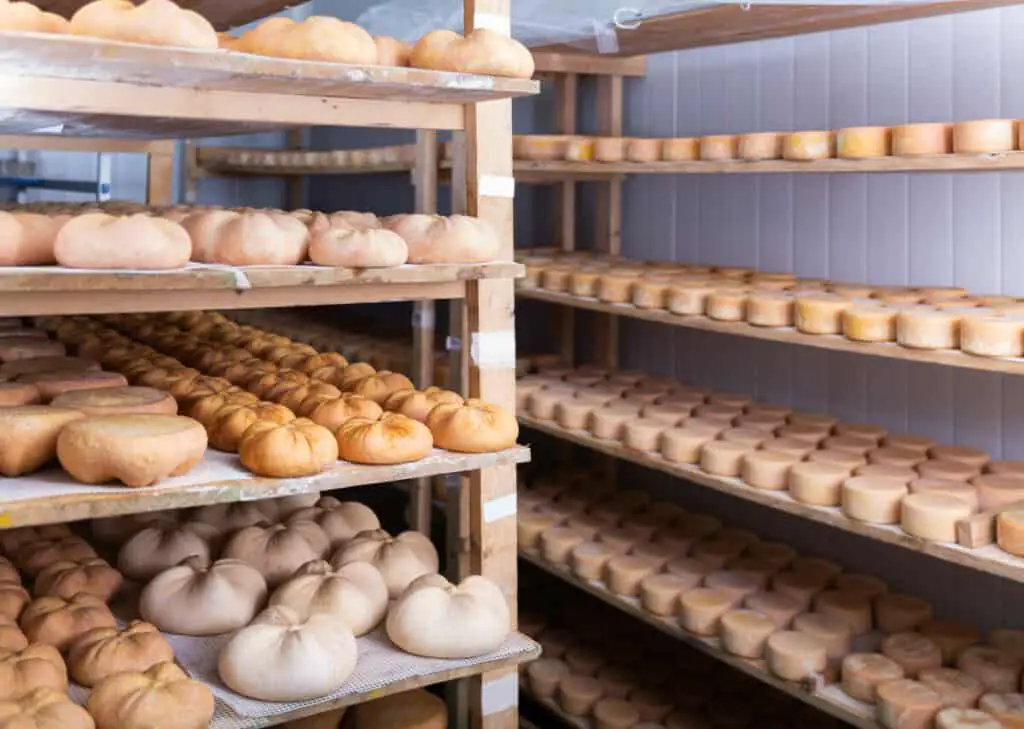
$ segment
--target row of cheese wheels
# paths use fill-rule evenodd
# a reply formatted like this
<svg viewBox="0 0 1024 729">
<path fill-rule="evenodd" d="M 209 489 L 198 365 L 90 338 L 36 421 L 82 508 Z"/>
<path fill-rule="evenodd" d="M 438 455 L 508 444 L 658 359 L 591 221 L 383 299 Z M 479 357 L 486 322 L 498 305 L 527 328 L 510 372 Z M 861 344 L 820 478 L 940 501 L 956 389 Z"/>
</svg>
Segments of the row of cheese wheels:
<svg viewBox="0 0 1024 729">
<path fill-rule="evenodd" d="M 535 288 L 589 298 L 610 304 L 629 304 L 641 309 L 663 310 L 682 316 L 702 316 L 717 321 L 748 324 L 760 328 L 792 328 L 811 335 L 839 335 L 856 342 L 875 343 L 894 342 L 909 349 L 932 350 L 958 349 L 974 356 L 1009 358 L 1024 356 L 1024 304 L 1014 297 L 999 295 L 972 295 L 961 287 L 892 287 L 837 283 L 816 279 L 799 279 L 790 274 L 757 272 L 742 268 L 713 270 L 709 267 L 680 264 L 642 266 L 572 256 L 547 258 L 529 253 L 524 255 L 528 275 L 517 282 L 521 289 Z"/>
<path fill-rule="evenodd" d="M 359 25 L 328 16 L 311 16 L 300 22 L 284 17 L 270 18 L 239 37 L 217 32 L 203 16 L 170 0 L 147 0 L 137 6 L 130 0 L 94 0 L 79 8 L 69 20 L 57 14 L 43 11 L 30 2 L 4 0 L 0 5 L 0 31 L 64 34 L 115 41 L 207 50 L 222 50 L 293 59 L 365 65 L 410 66 L 431 69 L 525 78 L 533 77 L 534 59 L 526 47 L 505 35 L 484 29 L 463 36 L 444 29 L 428 33 L 414 46 L 387 36 L 372 36 Z"/>
<path fill-rule="evenodd" d="M 392 644 L 413 654 L 443 658 L 463 658 L 489 653 L 502 644 L 512 625 L 503 592 L 484 577 L 472 577 L 453 587 L 437 574 L 438 556 L 428 538 L 410 531 L 392 537 L 382 530 L 375 514 L 364 505 L 311 494 L 248 504 L 162 512 L 96 522 L 90 528 L 94 540 L 117 550 L 119 571 L 100 559 L 90 540 L 63 526 L 9 530 L 0 538 L 0 593 L 3 597 L 0 618 L 9 653 L 0 653 L 0 670 L 21 679 L 0 684 L 0 700 L 17 700 L 38 689 L 68 690 L 68 675 L 81 686 L 98 689 L 109 677 L 126 672 L 155 672 L 176 657 L 161 632 L 201 636 L 233 634 L 219 651 L 218 668 L 222 681 L 239 694 L 266 701 L 297 701 L 318 698 L 339 689 L 357 665 L 357 638 L 383 624 Z M 138 612 L 146 622 L 132 622 L 121 630 L 109 605 L 121 593 L 125 577 L 145 584 L 138 597 Z M 179 707 L 172 702 L 159 707 L 179 720 L 179 708 L 186 718 L 174 726 L 206 727 L 214 705 L 205 685 L 193 690 L 209 698 Z M 34 676 L 17 675 L 19 666 L 41 652 L 56 657 L 55 670 Z M 457 602 L 476 629 L 451 624 L 450 600 Z M 430 632 L 420 630 L 413 620 L 431 615 L 442 620 Z M 117 729 L 147 724 L 120 719 Z"/>
<path fill-rule="evenodd" d="M 390 146 L 361 149 L 321 151 L 264 150 L 224 148 L 223 158 L 210 162 L 215 168 L 218 161 L 222 161 L 230 165 L 273 167 L 338 167 L 371 168 L 383 165 L 412 164 L 415 159 L 415 145 L 394 145 Z"/>
<path fill-rule="evenodd" d="M 629 372 L 610 372 L 595 368 L 576 370 L 553 368 L 518 380 L 518 406 L 538 420 L 553 421 L 567 430 L 589 432 L 594 438 L 621 442 L 626 448 L 674 463 L 691 465 L 722 479 L 741 479 L 748 487 L 768 491 L 786 491 L 796 501 L 811 507 L 840 508 L 846 517 L 860 523 L 878 525 L 899 524 L 909 535 L 930 541 L 956 543 L 958 525 L 978 511 L 1002 510 L 997 519 L 999 545 L 1009 553 L 1024 557 L 1024 512 L 1010 508 L 1024 499 L 1024 462 L 994 461 L 981 449 L 957 445 L 941 445 L 926 437 L 891 433 L 877 425 L 845 422 L 827 414 L 796 412 L 785 406 L 756 402 L 750 397 Z"/>
<path fill-rule="evenodd" d="M 833 158 L 860 160 L 891 156 L 908 157 L 953 154 L 973 155 L 1002 153 L 1024 148 L 1017 119 L 989 119 L 949 123 L 922 123 L 885 127 L 854 127 L 835 130 L 808 130 L 792 132 L 759 132 L 747 134 L 658 139 L 650 138 L 590 137 L 570 135 L 526 135 L 514 138 L 514 156 L 519 159 L 542 161 L 566 160 L 579 162 L 634 163 L 703 161 L 713 162 L 734 161 L 756 162 L 774 160 L 809 161 Z"/>
<path fill-rule="evenodd" d="M 662 634 L 614 609 L 568 589 L 555 592 L 552 585 L 537 583 L 537 593 L 555 598 L 545 606 L 528 599 L 533 589 L 524 590 L 528 612 L 520 612 L 519 629 L 542 644 L 543 656 L 520 672 L 521 687 L 533 698 L 556 705 L 570 717 L 593 720 L 593 726 L 605 729 L 709 729 L 722 728 L 779 729 L 798 726 L 804 729 L 838 729 L 840 722 L 681 643 L 667 643 Z"/>
<path fill-rule="evenodd" d="M 37 212 L 28 207 L 0 212 L 0 265 L 57 265 L 82 269 L 176 270 L 190 262 L 237 266 L 258 265 L 292 266 L 309 261 L 317 265 L 350 268 L 390 268 L 409 263 L 485 263 L 496 259 L 500 250 L 499 238 L 487 222 L 471 216 L 397 215 L 381 219 L 371 213 L 344 211 L 330 214 L 296 211 L 175 207 L 161 210 L 120 213 L 121 207 L 62 211 L 50 208 Z"/>
<path fill-rule="evenodd" d="M 911 595 L 890 592 L 887 584 L 875 576 L 845 572 L 830 560 L 801 556 L 786 544 L 765 541 L 746 529 L 727 527 L 715 516 L 690 512 L 673 503 L 654 502 L 645 491 L 594 489 L 596 478 L 581 480 L 542 478 L 519 493 L 519 546 L 591 583 L 598 580 L 610 593 L 663 619 L 677 621 L 682 630 L 699 637 L 719 637 L 723 651 L 747 659 L 764 659 L 768 670 L 787 681 L 836 681 L 850 697 L 876 706 L 879 723 L 888 729 L 962 728 L 966 717 L 983 722 L 980 727 L 1019 726 L 1024 719 L 1024 695 L 1019 693 L 1024 662 L 1024 630 L 993 629 L 983 643 L 978 630 L 956 621 L 936 618 L 929 602 Z"/>
</svg>

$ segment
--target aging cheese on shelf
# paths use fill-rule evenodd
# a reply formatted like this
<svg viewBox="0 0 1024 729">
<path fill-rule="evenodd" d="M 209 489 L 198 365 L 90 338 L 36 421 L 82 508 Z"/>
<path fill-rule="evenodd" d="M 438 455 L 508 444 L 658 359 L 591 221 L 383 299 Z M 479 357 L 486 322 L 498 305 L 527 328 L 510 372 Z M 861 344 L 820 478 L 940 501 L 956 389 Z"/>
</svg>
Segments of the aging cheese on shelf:
<svg viewBox="0 0 1024 729">
<path fill-rule="evenodd" d="M 888 729 L 931 729 L 934 718 L 942 707 L 942 700 L 938 693 L 919 682 L 908 679 L 900 679 L 881 684 L 877 688 L 877 717 L 882 726 Z"/>
<path fill-rule="evenodd" d="M 701 587 L 689 591 L 680 595 L 680 623 L 687 630 L 698 635 L 707 636 L 712 636 L 718 633 L 721 617 L 734 606 L 732 600 L 728 594 L 714 589 Z"/>
<path fill-rule="evenodd" d="M 852 306 L 853 302 L 849 299 L 833 294 L 821 293 L 796 297 L 794 322 L 797 329 L 802 332 L 810 334 L 842 334 L 842 315 L 844 311 Z"/>
<path fill-rule="evenodd" d="M 602 689 L 600 681 L 595 677 L 569 675 L 561 680 L 558 687 L 558 702 L 561 708 L 567 713 L 574 716 L 584 716 L 589 714 L 594 706 L 601 697 Z"/>
<path fill-rule="evenodd" d="M 897 341 L 904 347 L 927 350 L 950 349 L 957 349 L 959 345 L 961 315 L 950 311 L 942 311 L 924 306 L 901 310 L 897 318 Z"/>
<path fill-rule="evenodd" d="M 764 651 L 767 640 L 778 628 L 775 622 L 767 616 L 750 609 L 734 609 L 722 614 L 719 632 L 723 648 L 731 654 L 747 658 L 760 658 Z"/>
<path fill-rule="evenodd" d="M 632 288 L 636 280 L 634 275 L 628 275 L 609 273 L 601 276 L 598 281 L 597 288 L 597 298 L 601 301 L 607 303 L 626 303 L 630 301 Z"/>
<path fill-rule="evenodd" d="M 793 421 L 794 416 L 790 416 L 789 421 L 791 423 L 780 428 L 775 433 L 780 437 L 785 437 L 805 441 L 816 446 L 820 444 L 827 439 L 832 431 L 832 424 L 819 424 Z"/>
<path fill-rule="evenodd" d="M 892 155 L 897 156 L 914 156 L 948 154 L 953 152 L 952 125 L 944 123 L 920 123 L 895 126 L 891 131 Z"/>
<path fill-rule="evenodd" d="M 918 464 L 926 460 L 926 456 L 918 451 L 887 446 L 874 448 L 866 454 L 868 459 L 869 463 L 909 469 L 913 469 Z"/>
<path fill-rule="evenodd" d="M 547 528 L 539 537 L 539 550 L 544 559 L 555 564 L 568 565 L 570 552 L 578 545 L 585 541 L 585 536 L 576 530 L 569 527 L 556 527 Z"/>
<path fill-rule="evenodd" d="M 641 605 L 649 612 L 664 617 L 668 617 L 677 614 L 679 607 L 679 599 L 681 594 L 698 586 L 701 580 L 699 575 L 686 576 L 670 573 L 658 573 L 645 576 L 640 584 L 640 593 Z"/>
<path fill-rule="evenodd" d="M 774 623 L 777 629 L 788 629 L 791 625 L 794 618 L 807 606 L 796 598 L 790 595 L 775 591 L 753 593 L 744 599 L 744 607 L 766 616 Z"/>
<path fill-rule="evenodd" d="M 814 596 L 826 588 L 830 580 L 824 579 L 817 575 L 796 572 L 788 570 L 777 574 L 772 578 L 772 589 L 783 594 L 793 597 L 806 607 L 810 605 Z"/>
<path fill-rule="evenodd" d="M 684 424 L 683 427 L 670 428 L 663 431 L 660 437 L 659 450 L 663 458 L 671 462 L 695 464 L 699 462 L 701 452 L 705 444 L 715 439 L 717 432 L 710 428 Z"/>
<path fill-rule="evenodd" d="M 786 680 L 799 681 L 819 676 L 827 668 L 827 651 L 825 643 L 821 639 L 806 633 L 795 631 L 777 631 L 767 639 L 765 652 L 768 666 L 772 673 Z"/>
<path fill-rule="evenodd" d="M 740 135 L 738 141 L 738 156 L 745 161 L 760 161 L 782 158 L 783 135 L 776 132 L 760 132 Z"/>
<path fill-rule="evenodd" d="M 660 434 L 666 429 L 665 424 L 656 420 L 639 419 L 628 421 L 624 424 L 622 441 L 626 447 L 640 451 L 649 452 L 658 450 Z"/>
<path fill-rule="evenodd" d="M 587 645 L 576 645 L 568 648 L 564 657 L 565 662 L 569 666 L 571 673 L 575 675 L 594 676 L 606 665 L 607 659 L 603 653 Z"/>
<path fill-rule="evenodd" d="M 1013 692 L 997 693 L 993 692 L 983 695 L 979 701 L 979 708 L 999 721 L 1002 727 L 1009 729 L 1024 729 L 1024 694 Z"/>
<path fill-rule="evenodd" d="M 875 653 L 856 653 L 848 655 L 843 659 L 841 669 L 841 689 L 852 698 L 874 705 L 877 700 L 877 688 L 884 683 L 904 678 L 903 668 L 889 657 Z"/>
<path fill-rule="evenodd" d="M 962 651 L 957 660 L 957 668 L 979 680 L 987 692 L 1010 693 L 1018 690 L 1022 666 L 1022 660 L 1007 651 L 988 646 L 972 646 Z"/>
<path fill-rule="evenodd" d="M 632 304 L 638 308 L 645 309 L 663 309 L 666 305 L 666 296 L 668 288 L 668 284 L 660 281 L 649 281 L 641 280 L 634 284 L 632 291 Z"/>
<path fill-rule="evenodd" d="M 594 437 L 607 440 L 621 440 L 626 424 L 638 416 L 640 408 L 625 404 L 599 408 L 595 408 L 589 416 L 588 429 Z"/>
<path fill-rule="evenodd" d="M 882 640 L 881 647 L 881 653 L 899 664 L 907 677 L 916 679 L 923 670 L 940 668 L 942 664 L 942 654 L 938 645 L 927 637 L 911 632 L 891 634 Z"/>
<path fill-rule="evenodd" d="M 896 340 L 896 322 L 898 311 L 884 306 L 854 305 L 842 312 L 842 325 L 843 333 L 848 339 L 864 342 L 887 342 Z"/>
<path fill-rule="evenodd" d="M 655 161 L 659 159 L 661 148 L 661 139 L 639 138 L 631 138 L 626 141 L 626 157 L 628 161 L 644 163 Z"/>
<path fill-rule="evenodd" d="M 737 137 L 732 135 L 711 135 L 700 138 L 699 148 L 701 160 L 710 161 L 719 161 L 736 159 L 738 142 Z"/>
<path fill-rule="evenodd" d="M 942 480 L 966 482 L 972 478 L 979 475 L 982 467 L 960 461 L 936 459 L 930 459 L 917 464 L 915 467 L 922 478 L 938 479 Z"/>
<path fill-rule="evenodd" d="M 858 593 L 872 600 L 888 592 L 888 587 L 884 581 L 874 576 L 854 573 L 842 573 L 835 580 L 835 588 L 841 591 Z"/>
<path fill-rule="evenodd" d="M 890 129 L 886 127 L 855 127 L 840 129 L 836 134 L 836 146 L 837 156 L 841 158 L 856 159 L 883 157 L 890 154 Z"/>
<path fill-rule="evenodd" d="M 1018 510 L 1009 510 L 998 513 L 996 520 L 997 543 L 1004 551 L 1016 556 L 1024 556 L 1024 511 Z"/>
<path fill-rule="evenodd" d="M 723 290 L 719 290 L 707 297 L 705 308 L 706 315 L 713 320 L 737 322 L 744 319 L 747 296 L 746 293 Z"/>
<path fill-rule="evenodd" d="M 929 438 L 920 436 L 901 434 L 888 434 L 882 440 L 882 445 L 901 448 L 909 450 L 916 450 L 927 454 L 930 449 L 936 445 L 935 441 Z"/>
<path fill-rule="evenodd" d="M 968 315 L 961 320 L 960 345 L 962 350 L 970 354 L 987 357 L 1020 357 L 1024 352 L 1024 320 L 1016 317 L 990 316 L 976 316 Z"/>
<path fill-rule="evenodd" d="M 625 157 L 626 140 L 619 137 L 598 137 L 594 139 L 594 159 L 600 162 L 622 162 Z"/>
<path fill-rule="evenodd" d="M 886 429 L 880 426 L 867 423 L 860 423 L 840 422 L 835 425 L 835 432 L 841 436 L 852 437 L 872 440 L 877 444 L 887 433 Z"/>
<path fill-rule="evenodd" d="M 803 503 L 821 506 L 838 506 L 841 501 L 842 484 L 850 475 L 850 469 L 835 464 L 811 461 L 795 463 L 789 472 L 788 489 L 794 499 Z"/>
<path fill-rule="evenodd" d="M 592 713 L 594 720 L 595 729 L 628 729 L 639 724 L 641 716 L 639 708 L 629 701 L 620 699 L 603 698 L 594 705 Z"/>
<path fill-rule="evenodd" d="M 745 444 L 724 440 L 713 440 L 706 443 L 701 450 L 700 465 L 701 469 L 715 475 L 735 477 L 740 475 L 743 458 L 745 454 L 751 450 L 749 446 Z"/>
<path fill-rule="evenodd" d="M 572 398 L 562 400 L 557 403 L 554 411 L 555 421 L 564 428 L 571 429 L 585 429 L 595 405 L 588 401 Z"/>
<path fill-rule="evenodd" d="M 640 594 L 640 584 L 643 579 L 654 572 L 656 568 L 656 563 L 649 559 L 630 555 L 621 555 L 613 557 L 607 564 L 605 571 L 607 584 L 610 590 L 616 594 L 634 598 Z"/>
<path fill-rule="evenodd" d="M 907 533 L 929 541 L 948 542 L 956 542 L 956 523 L 969 517 L 973 510 L 966 502 L 957 497 L 935 493 L 912 493 L 904 498 L 901 504 L 900 525 Z"/>
<path fill-rule="evenodd" d="M 984 692 L 984 687 L 977 679 L 957 669 L 941 667 L 923 670 L 918 677 L 919 681 L 937 692 L 943 699 L 944 706 L 953 707 L 969 708 L 975 706 Z"/>
<path fill-rule="evenodd" d="M 799 161 L 806 161 L 829 158 L 835 155 L 835 138 L 832 131 L 814 130 L 812 131 L 803 131 L 787 134 L 783 137 L 783 157 L 788 160 Z"/>
<path fill-rule="evenodd" d="M 935 717 L 935 729 L 1002 729 L 1005 725 L 988 713 L 972 708 L 950 707 L 941 710 Z"/>
<path fill-rule="evenodd" d="M 971 479 L 971 484 L 975 487 L 978 497 L 978 508 L 982 511 L 994 510 L 1007 506 L 1024 499 L 1024 479 L 1016 476 L 1005 476 L 985 474 Z"/>
<path fill-rule="evenodd" d="M 866 465 L 866 460 L 863 455 L 823 447 L 822 449 L 812 452 L 808 457 L 808 462 L 822 463 L 841 467 L 851 474 L 855 469 Z"/>
<path fill-rule="evenodd" d="M 662 140 L 661 155 L 662 160 L 667 161 L 689 161 L 699 159 L 699 148 L 700 146 L 698 138 L 688 137 L 686 138 L 671 138 Z"/>
<path fill-rule="evenodd" d="M 953 151 L 958 154 L 990 154 L 1011 151 L 1015 149 L 1017 121 L 1010 119 L 989 119 L 961 122 L 955 124 L 953 130 Z"/>
<path fill-rule="evenodd" d="M 541 658 L 529 664 L 526 670 L 527 682 L 533 695 L 543 699 L 553 699 L 556 695 L 560 681 L 569 676 L 569 667 L 564 661 L 550 658 Z"/>
<path fill-rule="evenodd" d="M 714 286 L 702 283 L 680 283 L 669 288 L 666 305 L 668 310 L 673 313 L 682 315 L 697 316 L 704 315 L 707 299 L 718 290 Z"/>
<path fill-rule="evenodd" d="M 848 623 L 840 617 L 818 612 L 811 612 L 795 616 L 792 629 L 816 637 L 825 646 L 827 657 L 833 661 L 839 661 L 850 652 L 853 634 Z"/>
<path fill-rule="evenodd" d="M 875 615 L 877 626 L 882 632 L 890 634 L 912 631 L 919 626 L 932 618 L 932 607 L 927 601 L 915 596 L 898 593 L 888 593 L 877 598 L 875 602 Z"/>
<path fill-rule="evenodd" d="M 568 161 L 594 161 L 595 146 L 593 138 L 576 136 L 567 138 L 564 158 Z"/>
<path fill-rule="evenodd" d="M 865 476 L 856 476 L 846 480 L 842 487 L 841 506 L 844 514 L 850 518 L 869 523 L 882 524 L 891 524 L 898 523 L 900 519 L 900 505 L 908 491 L 906 484 L 896 479 Z"/>
<path fill-rule="evenodd" d="M 929 619 L 918 626 L 918 632 L 934 641 L 939 647 L 942 652 L 944 664 L 953 665 L 964 650 L 980 642 L 980 633 L 975 627 L 966 624 L 951 620 Z"/>
<path fill-rule="evenodd" d="M 872 478 L 877 478 L 895 480 L 907 485 L 918 477 L 917 473 L 914 469 L 907 467 L 873 463 L 860 466 L 854 469 L 854 475 Z"/>
<path fill-rule="evenodd" d="M 528 549 L 537 548 L 542 532 L 553 527 L 559 522 L 559 518 L 551 514 L 536 512 L 519 512 L 517 519 L 517 536 L 519 545 Z"/>
<path fill-rule="evenodd" d="M 750 325 L 765 327 L 788 327 L 793 325 L 794 317 L 794 298 L 791 294 L 783 293 L 754 291 L 748 295 L 746 309 L 746 320 Z"/>
<path fill-rule="evenodd" d="M 868 453 L 876 449 L 876 444 L 874 440 L 852 435 L 838 435 L 825 438 L 820 445 L 824 449 L 842 452 L 860 457 L 866 460 Z"/>
<path fill-rule="evenodd" d="M 976 467 L 982 469 L 989 462 L 990 458 L 987 452 L 982 449 L 968 446 L 954 445 L 936 445 L 930 449 L 929 454 L 932 459 L 941 460 L 952 460 L 962 462 Z"/>
<path fill-rule="evenodd" d="M 743 457 L 741 471 L 742 480 L 753 487 L 768 490 L 786 490 L 789 473 L 793 465 L 800 461 L 799 457 L 784 453 L 760 450 L 748 452 Z"/>
<path fill-rule="evenodd" d="M 761 450 L 789 455 L 801 460 L 816 450 L 816 446 L 812 443 L 807 442 L 802 440 L 783 437 L 769 438 L 761 445 Z"/>
<path fill-rule="evenodd" d="M 813 602 L 815 611 L 823 615 L 838 618 L 848 627 L 853 635 L 862 635 L 871 631 L 872 627 L 872 604 L 870 599 L 861 594 L 854 592 L 847 592 L 831 589 L 819 593 L 815 596 Z"/>
<path fill-rule="evenodd" d="M 755 575 L 730 569 L 721 569 L 710 573 L 705 579 L 704 583 L 705 587 L 717 590 L 727 595 L 734 606 L 741 604 L 746 597 L 753 594 L 763 587 L 763 581 Z"/>
</svg>

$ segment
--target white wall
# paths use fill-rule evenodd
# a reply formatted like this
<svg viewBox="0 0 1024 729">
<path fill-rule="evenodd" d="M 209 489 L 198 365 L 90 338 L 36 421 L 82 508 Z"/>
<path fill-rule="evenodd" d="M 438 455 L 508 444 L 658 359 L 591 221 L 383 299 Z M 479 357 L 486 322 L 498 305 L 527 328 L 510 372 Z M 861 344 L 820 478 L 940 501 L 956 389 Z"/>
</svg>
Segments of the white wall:
<svg viewBox="0 0 1024 729">
<path fill-rule="evenodd" d="M 994 173 L 837 175 L 694 175 L 634 177 L 626 184 L 623 247 L 628 256 L 795 271 L 798 275 L 879 284 L 961 285 L 978 292 L 1024 294 L 1024 172 Z M 1024 87 L 1016 78 L 1024 57 L 1024 6 L 843 31 L 652 56 L 646 79 L 627 82 L 626 134 L 639 136 L 684 136 L 996 117 L 1024 117 Z M 997 458 L 1024 458 L 1024 378 L 952 370 L 689 331 L 669 332 L 655 324 L 624 322 L 624 363 L 798 406 L 987 449 Z M 758 526 L 873 571 L 885 573 L 899 585 L 931 593 L 946 612 L 969 614 L 987 624 L 1024 624 L 1012 609 L 1023 604 L 1024 590 L 1007 581 L 984 577 L 925 558 L 725 500 L 718 503 Z"/>
</svg>

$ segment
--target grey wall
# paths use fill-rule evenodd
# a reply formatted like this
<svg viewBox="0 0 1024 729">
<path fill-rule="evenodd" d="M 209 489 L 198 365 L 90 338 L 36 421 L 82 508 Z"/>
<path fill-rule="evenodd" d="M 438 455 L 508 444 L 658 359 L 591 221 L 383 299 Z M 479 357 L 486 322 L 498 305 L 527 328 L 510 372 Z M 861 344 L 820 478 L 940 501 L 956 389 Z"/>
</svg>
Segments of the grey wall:
<svg viewBox="0 0 1024 729">
<path fill-rule="evenodd" d="M 798 275 L 879 284 L 956 284 L 979 292 L 1024 294 L 1024 172 L 999 173 L 836 175 L 695 175 L 635 177 L 626 183 L 623 246 L 628 256 L 795 271 Z M 1024 117 L 1024 87 L 1016 80 L 1023 56 L 1024 6 L 823 34 L 651 56 L 646 79 L 627 83 L 626 134 L 639 136 L 684 136 L 996 117 Z M 1024 379 L 831 353 L 700 332 L 674 331 L 643 322 L 624 322 L 623 359 L 628 366 L 662 372 L 812 410 L 827 410 L 848 419 L 873 421 L 889 428 L 987 448 L 997 458 L 1024 458 Z M 1014 609 L 1024 603 L 1022 587 L 719 497 L 717 507 L 766 531 L 888 577 L 895 584 L 932 597 L 942 612 L 972 617 L 984 624 L 1022 624 Z M 698 489 L 689 489 L 687 498 L 710 499 Z"/>
</svg>

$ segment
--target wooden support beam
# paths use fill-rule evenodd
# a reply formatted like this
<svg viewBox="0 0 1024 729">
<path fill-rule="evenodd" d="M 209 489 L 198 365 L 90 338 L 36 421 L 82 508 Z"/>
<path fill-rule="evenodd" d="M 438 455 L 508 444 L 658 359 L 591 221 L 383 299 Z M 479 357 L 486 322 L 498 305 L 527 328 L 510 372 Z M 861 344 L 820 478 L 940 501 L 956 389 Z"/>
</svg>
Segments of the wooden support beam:
<svg viewBox="0 0 1024 729">
<path fill-rule="evenodd" d="M 177 146 L 174 140 L 150 144 L 148 159 L 147 184 L 147 204 L 154 206 L 170 206 L 175 201 L 174 186 L 174 162 Z"/>
<path fill-rule="evenodd" d="M 567 52 L 533 51 L 536 72 L 543 74 L 572 74 L 593 76 L 608 75 L 637 77 L 646 75 L 646 58 L 642 56 L 623 57 L 598 54 Z"/>
<path fill-rule="evenodd" d="M 289 210 L 295 210 L 305 207 L 305 200 L 306 178 L 301 176 L 294 176 L 287 179 L 287 204 Z M 305 131 L 302 127 L 287 131 L 288 148 L 294 150 L 302 150 L 305 146 Z"/>
</svg>

